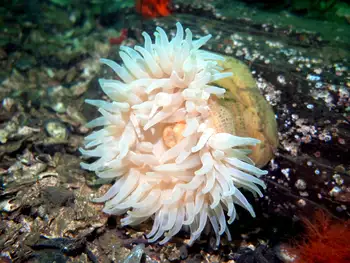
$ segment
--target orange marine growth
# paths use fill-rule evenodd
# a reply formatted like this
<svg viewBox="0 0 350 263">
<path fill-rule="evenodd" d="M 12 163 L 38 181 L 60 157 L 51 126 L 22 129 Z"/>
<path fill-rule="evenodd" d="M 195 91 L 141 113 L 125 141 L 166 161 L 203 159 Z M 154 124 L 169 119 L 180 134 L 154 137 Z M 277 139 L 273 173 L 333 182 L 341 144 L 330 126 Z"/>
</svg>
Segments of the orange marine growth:
<svg viewBox="0 0 350 263">
<path fill-rule="evenodd" d="M 350 263 L 350 220 L 344 221 L 333 221 L 324 211 L 320 210 L 315 213 L 313 222 L 306 218 L 301 219 L 306 227 L 306 232 L 303 240 L 294 248 L 290 251 L 297 256 L 297 257 L 294 263 Z"/>
<path fill-rule="evenodd" d="M 136 0 L 136 11 L 142 15 L 143 17 L 152 18 L 160 16 L 167 16 L 170 14 L 169 5 L 170 0 Z"/>
<path fill-rule="evenodd" d="M 174 147 L 177 143 L 184 138 L 182 135 L 182 133 L 184 130 L 186 126 L 186 124 L 182 122 L 180 122 L 172 125 L 168 125 L 163 131 L 163 140 L 165 145 L 170 148 Z"/>
</svg>

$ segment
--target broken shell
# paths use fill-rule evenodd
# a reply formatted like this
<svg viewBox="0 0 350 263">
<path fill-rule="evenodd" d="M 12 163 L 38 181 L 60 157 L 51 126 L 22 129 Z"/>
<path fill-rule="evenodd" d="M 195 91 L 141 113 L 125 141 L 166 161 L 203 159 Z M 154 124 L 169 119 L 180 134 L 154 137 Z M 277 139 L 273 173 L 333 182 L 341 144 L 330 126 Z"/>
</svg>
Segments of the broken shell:
<svg viewBox="0 0 350 263">
<path fill-rule="evenodd" d="M 62 123 L 56 120 L 51 120 L 53 121 L 48 121 L 45 126 L 45 129 L 49 136 L 54 138 L 56 139 L 60 139 L 62 140 L 67 139 L 68 135 L 67 129 L 65 125 Z"/>
<path fill-rule="evenodd" d="M 66 108 L 66 107 L 63 102 L 59 102 L 55 103 L 52 107 L 51 105 L 51 108 L 58 113 L 65 113 L 67 109 Z"/>
<path fill-rule="evenodd" d="M 130 253 L 124 260 L 123 263 L 137 263 L 141 262 L 142 255 L 144 254 L 144 250 L 145 246 L 144 244 L 140 244 L 136 246 L 135 246 Z"/>
<path fill-rule="evenodd" d="M 12 107 L 13 106 L 15 101 L 11 98 L 7 97 L 8 98 L 4 98 L 2 104 L 2 105 L 6 111 L 10 112 Z"/>
<path fill-rule="evenodd" d="M 11 212 L 17 209 L 18 207 L 19 209 L 19 205 L 15 203 L 12 203 L 13 199 L 8 199 L 10 200 L 4 200 L 1 202 L 0 203 L 0 211 Z"/>
<path fill-rule="evenodd" d="M 7 140 L 9 134 L 6 130 L 2 129 L 0 129 L 0 143 L 4 144 L 8 141 Z"/>
</svg>

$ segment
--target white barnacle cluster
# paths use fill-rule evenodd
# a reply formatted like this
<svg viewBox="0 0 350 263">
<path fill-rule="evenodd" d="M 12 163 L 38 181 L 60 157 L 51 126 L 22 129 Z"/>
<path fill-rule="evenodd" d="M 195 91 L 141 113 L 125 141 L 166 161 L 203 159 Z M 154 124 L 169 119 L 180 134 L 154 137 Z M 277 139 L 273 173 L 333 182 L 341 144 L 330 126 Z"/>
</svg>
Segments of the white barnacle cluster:
<svg viewBox="0 0 350 263">
<path fill-rule="evenodd" d="M 223 72 L 216 62 L 224 57 L 199 49 L 210 39 L 209 35 L 193 41 L 190 29 L 183 30 L 182 24 L 178 23 L 176 35 L 170 41 L 162 28 L 157 26 L 154 43 L 148 33 L 143 33 L 145 42 L 143 47 L 139 46 L 132 48 L 124 46 L 120 48 L 121 65 L 103 58 L 101 62 L 111 67 L 121 80 L 100 79 L 101 88 L 111 101 L 97 100 L 86 100 L 90 104 L 96 106 L 102 115 L 88 124 L 89 128 L 102 127 L 86 137 L 84 149 L 80 150 L 86 157 L 98 157 L 94 163 L 80 163 L 83 168 L 95 172 L 99 178 L 115 178 L 113 186 L 101 197 L 96 199 L 97 202 L 105 202 L 104 212 L 109 214 L 126 215 L 120 222 L 124 225 L 135 225 L 153 217 L 153 227 L 147 236 L 151 243 L 159 239 L 162 245 L 167 242 L 186 225 L 190 232 L 190 244 L 199 238 L 206 225 L 211 225 L 217 237 L 217 245 L 222 234 L 226 233 L 230 239 L 227 223 L 232 223 L 236 217 L 235 205 L 243 206 L 254 217 L 253 208 L 239 189 L 244 188 L 256 194 L 262 195 L 258 186 L 265 188 L 264 183 L 258 177 L 267 173 L 255 167 L 253 163 L 247 156 L 248 152 L 245 147 L 259 143 L 257 139 L 235 136 L 220 128 L 212 117 L 210 105 L 226 91 L 209 83 L 232 74 Z"/>
</svg>

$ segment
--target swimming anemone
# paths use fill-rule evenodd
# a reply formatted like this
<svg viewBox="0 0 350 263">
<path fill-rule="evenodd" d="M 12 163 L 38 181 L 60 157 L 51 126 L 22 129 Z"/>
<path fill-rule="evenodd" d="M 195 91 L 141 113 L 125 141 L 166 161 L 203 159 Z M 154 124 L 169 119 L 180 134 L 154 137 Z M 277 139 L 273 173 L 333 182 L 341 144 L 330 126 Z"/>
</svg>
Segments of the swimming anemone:
<svg viewBox="0 0 350 263">
<path fill-rule="evenodd" d="M 91 164 L 81 163 L 82 168 L 95 172 L 98 177 L 115 179 L 113 186 L 101 197 L 93 201 L 106 203 L 103 210 L 106 214 L 126 215 L 121 221 L 122 225 L 137 225 L 153 216 L 153 226 L 147 237 L 151 243 L 161 238 L 160 244 L 166 243 L 186 225 L 190 232 L 190 244 L 198 239 L 207 224 L 212 226 L 219 246 L 220 236 L 225 232 L 230 240 L 229 226 L 236 218 L 235 204 L 245 208 L 254 218 L 255 214 L 252 207 L 240 190 L 242 187 L 262 197 L 259 187 L 265 188 L 265 184 L 258 178 L 267 172 L 256 167 L 248 155 L 251 151 L 248 148 L 259 143 L 257 139 L 232 135 L 234 120 L 231 112 L 217 101 L 224 96 L 226 90 L 213 84 L 214 82 L 231 76 L 233 72 L 226 72 L 218 65 L 218 61 L 223 61 L 224 57 L 199 49 L 209 40 L 211 34 L 194 41 L 190 29 L 183 30 L 182 24 L 178 23 L 176 35 L 169 41 L 165 32 L 161 27 L 156 28 L 154 44 L 149 35 L 144 32 L 144 46 L 120 47 L 120 55 L 123 65 L 101 58 L 101 62 L 109 66 L 118 76 L 120 80 L 99 79 L 99 84 L 110 100 L 86 100 L 86 102 L 97 107 L 102 116 L 95 119 L 88 123 L 88 128 L 103 127 L 85 137 L 85 149 L 81 149 L 82 155 L 99 158 Z"/>
</svg>

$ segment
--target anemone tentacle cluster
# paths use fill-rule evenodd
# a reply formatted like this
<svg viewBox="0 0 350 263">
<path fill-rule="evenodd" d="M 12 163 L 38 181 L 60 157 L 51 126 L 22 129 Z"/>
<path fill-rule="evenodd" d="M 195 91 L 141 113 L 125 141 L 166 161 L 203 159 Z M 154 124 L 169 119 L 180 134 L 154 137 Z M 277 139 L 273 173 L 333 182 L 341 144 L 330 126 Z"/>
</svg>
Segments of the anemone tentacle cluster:
<svg viewBox="0 0 350 263">
<path fill-rule="evenodd" d="M 216 100 L 224 95 L 225 89 L 211 85 L 213 81 L 230 76 L 232 73 L 223 73 L 216 61 L 225 59 L 221 56 L 199 49 L 209 40 L 211 34 L 194 41 L 190 29 L 183 30 L 182 24 L 178 23 L 176 35 L 169 41 L 165 32 L 161 27 L 156 28 L 154 44 L 149 35 L 144 32 L 144 46 L 120 47 L 121 65 L 107 59 L 101 59 L 101 62 L 111 67 L 120 80 L 99 79 L 100 85 L 111 101 L 97 100 L 86 100 L 86 102 L 97 107 L 102 116 L 88 123 L 89 128 L 102 127 L 85 138 L 85 147 L 81 151 L 84 156 L 99 158 L 91 164 L 81 163 L 82 168 L 93 171 L 101 178 L 112 178 L 116 181 L 104 195 L 94 201 L 105 202 L 104 212 L 108 214 L 127 214 L 121 221 L 122 225 L 135 225 L 153 217 L 153 226 L 147 237 L 151 243 L 162 238 L 159 244 L 164 244 L 180 231 L 183 226 L 188 226 L 191 235 L 190 244 L 198 239 L 207 224 L 211 224 L 219 244 L 220 236 L 225 233 L 230 237 L 227 223 L 231 224 L 236 218 L 235 204 L 241 206 L 255 216 L 252 206 L 239 189 L 243 188 L 262 196 L 259 186 L 265 188 L 264 182 L 258 178 L 267 172 L 256 167 L 248 157 L 247 147 L 259 143 L 257 139 L 237 136 L 230 133 L 230 119 L 220 122 L 214 109 Z"/>
</svg>

